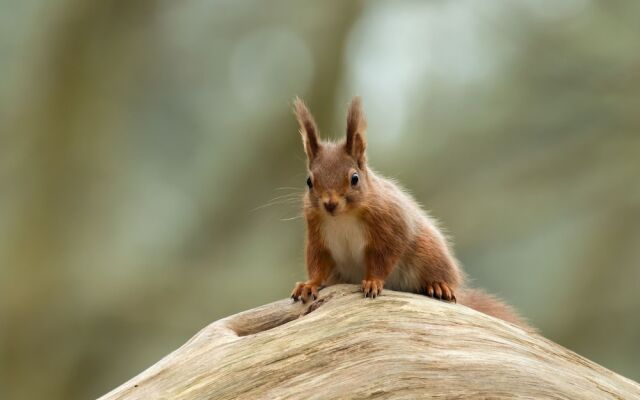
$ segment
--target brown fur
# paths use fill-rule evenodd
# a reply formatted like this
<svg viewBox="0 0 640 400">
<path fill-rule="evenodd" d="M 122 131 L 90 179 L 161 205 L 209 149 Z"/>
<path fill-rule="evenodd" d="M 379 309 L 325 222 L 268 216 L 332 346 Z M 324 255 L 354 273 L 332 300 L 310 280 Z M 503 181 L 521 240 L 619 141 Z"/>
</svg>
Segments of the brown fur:
<svg viewBox="0 0 640 400">
<path fill-rule="evenodd" d="M 374 173 L 366 164 L 366 124 L 360 98 L 355 97 L 348 107 L 346 140 L 339 143 L 321 142 L 318 137 L 318 130 L 311 114 L 300 99 L 295 100 L 294 107 L 308 160 L 309 179 L 312 185 L 304 197 L 304 213 L 307 223 L 306 259 L 309 279 L 305 282 L 298 282 L 292 293 L 292 299 L 306 301 L 317 297 L 320 286 L 353 280 L 353 270 L 339 272 L 336 257 L 346 257 L 354 266 L 362 265 L 361 287 L 366 297 L 374 298 L 380 294 L 386 282 L 390 282 L 393 289 L 411 291 L 447 301 L 457 301 L 482 312 L 522 326 L 528 327 L 511 308 L 485 293 L 464 288 L 464 276 L 446 239 L 432 219 L 397 184 Z M 345 230 L 344 243 L 336 244 L 329 235 L 343 226 Z M 355 173 L 358 177 L 357 184 L 351 184 Z"/>
<path fill-rule="evenodd" d="M 479 289 L 464 288 L 460 290 L 459 295 L 460 303 L 468 306 L 476 310 L 503 320 L 520 326 L 531 332 L 536 332 L 535 328 L 528 325 L 525 319 L 518 315 L 516 311 L 512 307 L 498 299 L 498 298 Z"/>
</svg>

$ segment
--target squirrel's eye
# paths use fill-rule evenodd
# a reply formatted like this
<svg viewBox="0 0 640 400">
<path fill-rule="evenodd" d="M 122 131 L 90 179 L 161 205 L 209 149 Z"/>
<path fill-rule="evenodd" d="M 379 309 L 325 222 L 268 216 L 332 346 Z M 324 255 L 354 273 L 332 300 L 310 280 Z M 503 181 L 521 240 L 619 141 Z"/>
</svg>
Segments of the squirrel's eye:
<svg viewBox="0 0 640 400">
<path fill-rule="evenodd" d="M 311 189 L 313 186 L 312 181 L 310 177 L 308 177 L 306 181 L 306 183 L 309 189 Z"/>
<path fill-rule="evenodd" d="M 357 172 L 354 172 L 351 177 L 351 184 L 352 186 L 356 186 L 358 184 L 359 180 L 359 176 Z"/>
</svg>

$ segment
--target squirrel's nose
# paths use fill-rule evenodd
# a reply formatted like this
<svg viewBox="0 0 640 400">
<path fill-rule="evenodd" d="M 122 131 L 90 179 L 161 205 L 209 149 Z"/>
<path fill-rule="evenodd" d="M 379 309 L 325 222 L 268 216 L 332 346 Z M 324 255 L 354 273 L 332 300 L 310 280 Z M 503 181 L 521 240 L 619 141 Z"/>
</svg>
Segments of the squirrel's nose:
<svg viewBox="0 0 640 400">
<path fill-rule="evenodd" d="M 324 202 L 324 208 L 325 208 L 327 212 L 332 213 L 336 210 L 337 204 L 336 202 L 328 201 L 329 202 Z"/>
</svg>

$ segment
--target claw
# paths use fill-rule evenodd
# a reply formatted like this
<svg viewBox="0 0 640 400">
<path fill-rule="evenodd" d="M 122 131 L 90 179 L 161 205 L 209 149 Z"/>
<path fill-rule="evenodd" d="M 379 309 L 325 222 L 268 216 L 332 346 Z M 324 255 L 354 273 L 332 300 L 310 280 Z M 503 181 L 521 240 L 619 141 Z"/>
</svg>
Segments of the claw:
<svg viewBox="0 0 640 400">
<path fill-rule="evenodd" d="M 425 288 L 425 292 L 428 297 L 430 297 L 442 300 L 456 303 L 457 301 L 452 289 L 449 286 L 449 285 L 443 282 L 432 282 L 430 283 L 426 283 Z"/>
<path fill-rule="evenodd" d="M 315 283 L 298 282 L 294 288 L 292 292 L 291 297 L 295 302 L 299 300 L 306 304 L 309 299 L 316 300 L 318 297 L 318 287 Z"/>
<path fill-rule="evenodd" d="M 427 296 L 430 297 L 434 297 L 434 291 L 432 286 L 430 285 L 428 285 L 427 288 Z"/>
<path fill-rule="evenodd" d="M 380 295 L 382 291 L 384 282 L 381 280 L 376 280 L 372 279 L 368 280 L 366 279 L 362 281 L 362 285 L 361 287 L 365 298 L 369 298 L 373 299 Z"/>
<path fill-rule="evenodd" d="M 435 297 L 439 299 L 442 299 L 442 290 L 439 284 L 437 283 L 434 284 Z"/>
<path fill-rule="evenodd" d="M 445 300 L 450 301 L 452 297 L 452 294 L 450 290 L 447 285 L 443 284 L 442 283 L 441 287 L 443 294 L 442 298 Z"/>
</svg>

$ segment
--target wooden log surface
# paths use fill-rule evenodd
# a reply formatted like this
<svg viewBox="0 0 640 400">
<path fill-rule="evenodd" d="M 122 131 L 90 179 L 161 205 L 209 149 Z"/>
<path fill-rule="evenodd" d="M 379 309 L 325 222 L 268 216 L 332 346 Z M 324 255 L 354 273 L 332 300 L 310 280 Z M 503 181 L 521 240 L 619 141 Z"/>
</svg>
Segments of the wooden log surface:
<svg viewBox="0 0 640 400">
<path fill-rule="evenodd" d="M 305 304 L 282 300 L 219 320 L 206 327 L 184 345 L 129 381 L 105 395 L 101 399 L 266 399 L 289 398 L 298 399 L 361 398 L 395 399 L 400 398 L 459 398 L 629 399 L 640 399 L 640 385 L 590 361 L 543 337 L 458 304 L 450 304 L 417 295 L 386 290 L 378 299 L 364 299 L 358 287 L 351 285 L 337 285 L 323 289 L 315 302 Z"/>
</svg>

